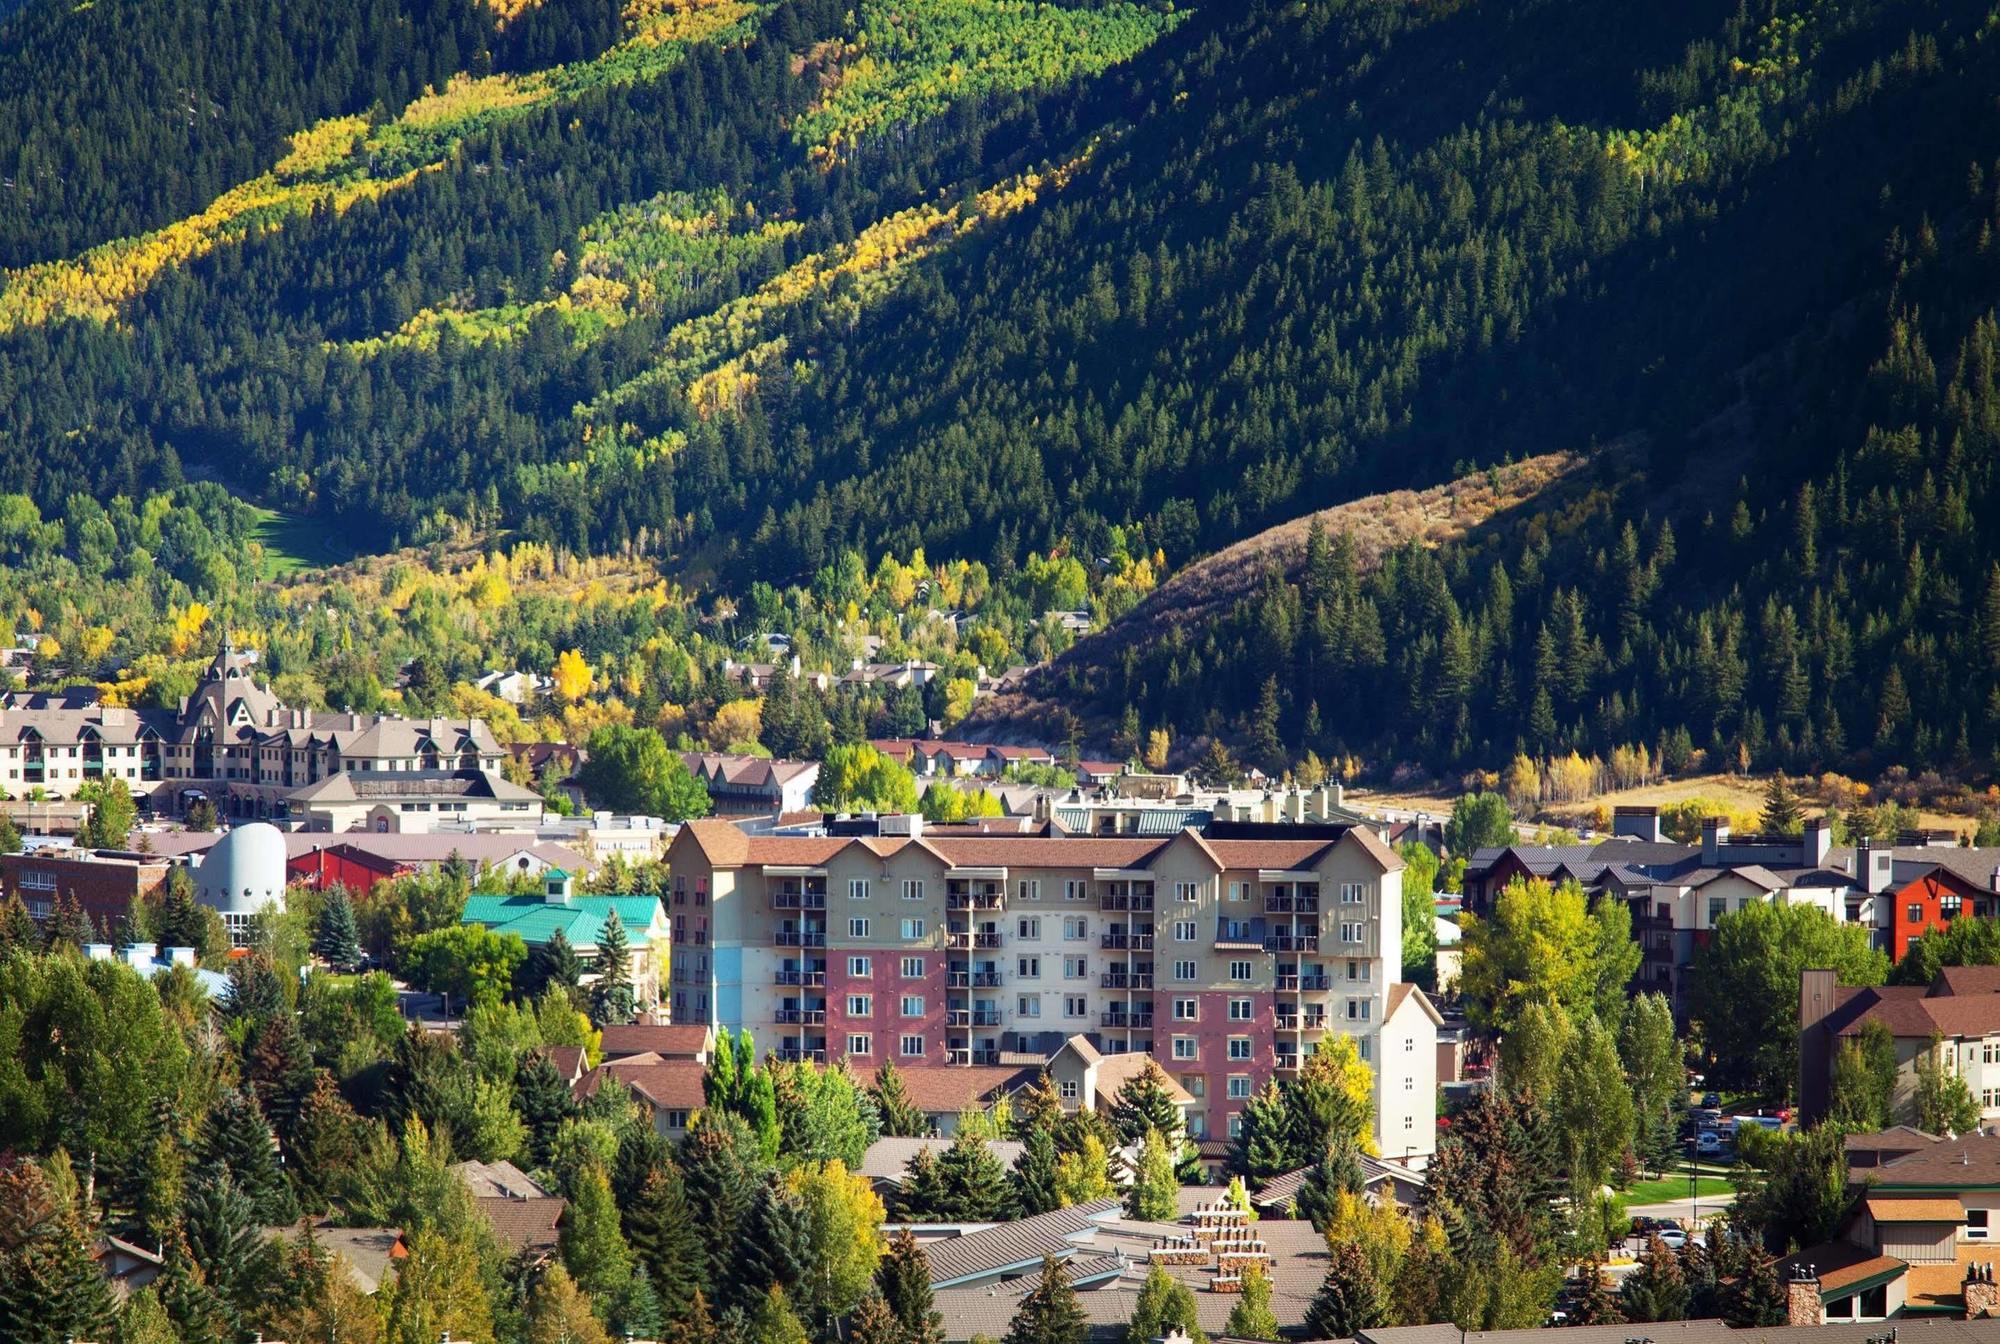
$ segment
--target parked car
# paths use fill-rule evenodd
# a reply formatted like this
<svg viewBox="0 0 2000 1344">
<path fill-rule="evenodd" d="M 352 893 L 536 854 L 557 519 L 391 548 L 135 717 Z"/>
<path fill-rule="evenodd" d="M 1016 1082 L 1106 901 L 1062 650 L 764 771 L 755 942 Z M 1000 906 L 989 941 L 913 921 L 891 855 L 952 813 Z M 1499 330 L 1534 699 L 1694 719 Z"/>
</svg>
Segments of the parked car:
<svg viewBox="0 0 2000 1344">
<path fill-rule="evenodd" d="M 1688 1241 L 1688 1233 L 1679 1224 L 1671 1223 L 1660 1228 L 1654 1233 L 1667 1249 L 1677 1251 L 1685 1247 Z"/>
<path fill-rule="evenodd" d="M 1706 1130 L 1697 1134 L 1695 1140 L 1695 1150 L 1698 1155 L 1718 1155 L 1725 1151 L 1728 1145 L 1722 1135 L 1713 1130 Z"/>
<path fill-rule="evenodd" d="M 1720 1095 L 1712 1091 L 1704 1094 L 1701 1105 L 1705 1108 L 1719 1109 L 1721 1102 Z"/>
</svg>

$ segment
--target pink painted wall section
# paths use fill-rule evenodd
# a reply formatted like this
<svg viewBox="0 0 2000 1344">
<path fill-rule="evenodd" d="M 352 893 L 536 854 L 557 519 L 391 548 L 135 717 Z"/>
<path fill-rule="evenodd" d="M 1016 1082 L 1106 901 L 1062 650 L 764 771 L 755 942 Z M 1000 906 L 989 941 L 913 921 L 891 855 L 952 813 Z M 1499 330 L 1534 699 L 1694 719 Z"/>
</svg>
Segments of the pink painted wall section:
<svg viewBox="0 0 2000 1344">
<path fill-rule="evenodd" d="M 1245 989 L 1241 991 L 1157 991 L 1154 995 L 1154 1053 L 1164 1069 L 1175 1075 L 1202 1074 L 1207 1080 L 1207 1093 L 1195 1106 L 1206 1114 L 1208 1136 L 1220 1138 L 1227 1135 L 1227 1115 L 1241 1108 L 1244 1102 L 1227 1097 L 1227 1080 L 1231 1074 L 1250 1076 L 1252 1092 L 1259 1088 L 1273 1075 L 1275 1034 L 1273 1009 L 1278 996 L 1267 990 Z M 1193 1023 L 1173 1019 L 1173 1000 L 1195 998 L 1198 1018 Z M 1232 1037 L 1248 1037 L 1252 1057 L 1246 1061 L 1230 1061 L 1227 1048 Z M 1174 1057 L 1175 1037 L 1193 1037 L 1197 1057 L 1191 1060 Z M 1229 1014 L 1231 1000 L 1249 1000 L 1250 1021 L 1231 1021 Z"/>
</svg>

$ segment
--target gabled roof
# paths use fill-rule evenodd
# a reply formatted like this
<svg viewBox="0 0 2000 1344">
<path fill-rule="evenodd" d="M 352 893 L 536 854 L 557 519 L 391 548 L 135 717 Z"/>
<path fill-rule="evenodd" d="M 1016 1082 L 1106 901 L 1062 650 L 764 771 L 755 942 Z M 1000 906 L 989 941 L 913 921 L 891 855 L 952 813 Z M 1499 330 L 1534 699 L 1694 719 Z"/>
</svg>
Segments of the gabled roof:
<svg viewBox="0 0 2000 1344">
<path fill-rule="evenodd" d="M 982 1065 L 967 1067 L 929 1065 L 899 1068 L 898 1072 L 907 1096 L 917 1109 L 928 1114 L 955 1114 L 968 1108 L 984 1106 L 995 1097 L 1034 1077 L 1041 1070 L 1025 1070 L 1011 1067 Z"/>
<path fill-rule="evenodd" d="M 1078 1251 L 1074 1238 L 1094 1223 L 1117 1215 L 1119 1200 L 1105 1198 L 998 1225 L 926 1247 L 932 1288 L 940 1288 L 1018 1267 L 1024 1268 L 1038 1264 L 1046 1254 L 1066 1258 Z"/>
<path fill-rule="evenodd" d="M 693 1059 L 707 1047 L 710 1028 L 702 1025 L 624 1025 L 610 1024 L 602 1028 L 602 1049 L 607 1060 L 651 1052 L 663 1059 Z"/>
<path fill-rule="evenodd" d="M 577 1083 L 575 1093 L 580 1099 L 594 1095 L 606 1077 L 614 1077 L 660 1110 L 698 1110 L 706 1103 L 702 1085 L 706 1070 L 704 1065 L 690 1060 L 661 1060 L 650 1057 L 604 1063 L 586 1073 Z"/>
<path fill-rule="evenodd" d="M 1932 1145 L 1885 1162 L 1871 1172 L 1874 1190 L 1879 1195 L 1902 1189 L 1936 1191 L 2000 1188 L 2000 1137 L 1976 1134 Z"/>
</svg>

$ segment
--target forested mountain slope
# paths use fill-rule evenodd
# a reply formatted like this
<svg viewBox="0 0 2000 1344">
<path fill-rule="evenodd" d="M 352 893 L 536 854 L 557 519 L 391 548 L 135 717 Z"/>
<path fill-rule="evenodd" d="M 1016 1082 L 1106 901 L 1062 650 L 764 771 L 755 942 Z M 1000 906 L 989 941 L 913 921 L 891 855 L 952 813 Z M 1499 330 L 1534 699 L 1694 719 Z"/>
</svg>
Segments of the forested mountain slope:
<svg viewBox="0 0 2000 1344">
<path fill-rule="evenodd" d="M 438 0 L 392 60 L 361 56 L 370 17 L 315 67 L 271 75 L 240 101 L 256 132 L 181 143 L 101 132 L 195 186 L 107 186 L 20 226 L 0 302 L 0 484 L 57 513 L 71 494 L 144 496 L 194 472 L 378 546 L 479 531 L 653 557 L 669 572 L 815 586 L 850 552 L 984 560 L 1003 578 L 1035 554 L 1160 557 L 1169 569 L 1311 510 L 1552 452 L 1585 455 L 1588 490 L 1511 509 L 1510 522 L 1351 573 L 1328 564 L 1282 576 L 1188 629 L 1106 640 L 1059 666 L 1044 689 L 1114 722 L 1128 709 L 1182 731 L 1466 761 L 1512 750 L 1667 741 L 1800 765 L 1857 756 L 1983 762 L 2000 739 L 2000 693 L 1963 667 L 2000 665 L 2000 587 L 1989 619 L 1977 611 L 1994 554 L 1968 527 L 1985 503 L 1985 364 L 2000 32 L 1991 0 L 1696 0 L 1671 6 L 1556 0 L 1029 4 L 1029 0 L 555 0 L 462 12 Z M 32 4 L 8 28 L 93 22 Z M 392 69 L 381 92 L 333 74 Z M 134 43 L 166 45 L 142 13 Z"/>
</svg>

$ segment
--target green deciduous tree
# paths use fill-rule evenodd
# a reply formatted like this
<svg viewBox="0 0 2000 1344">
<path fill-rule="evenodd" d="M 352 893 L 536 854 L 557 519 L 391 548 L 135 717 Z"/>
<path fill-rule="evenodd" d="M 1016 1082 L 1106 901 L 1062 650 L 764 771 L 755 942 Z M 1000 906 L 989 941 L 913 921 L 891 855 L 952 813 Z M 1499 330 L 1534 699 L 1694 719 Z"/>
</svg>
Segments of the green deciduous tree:
<svg viewBox="0 0 2000 1344">
<path fill-rule="evenodd" d="M 822 764 L 814 791 L 814 803 L 825 811 L 863 811 L 906 813 L 916 811 L 919 799 L 915 778 L 908 769 L 885 756 L 872 745 L 861 743 L 832 747 Z"/>
<path fill-rule="evenodd" d="M 568 1191 L 570 1203 L 560 1229 L 559 1246 L 564 1266 L 602 1314 L 609 1304 L 631 1275 L 632 1255 L 624 1240 L 617 1209 L 605 1171 L 596 1165 L 585 1166 Z"/>
<path fill-rule="evenodd" d="M 1463 795 L 1456 801 L 1444 828 L 1444 840 L 1447 851 L 1454 856 L 1468 857 L 1481 848 L 1502 847 L 1516 843 L 1512 811 L 1502 794 L 1481 792 Z"/>
<path fill-rule="evenodd" d="M 1240 1293 L 1225 1324 L 1223 1333 L 1231 1338 L 1267 1341 L 1277 1341 L 1280 1337 L 1279 1326 L 1271 1305 L 1271 1286 L 1269 1277 L 1262 1265 L 1254 1262 L 1244 1266 Z"/>
<path fill-rule="evenodd" d="M 1888 970 L 1885 956 L 1870 945 L 1867 928 L 1837 922 L 1823 910 L 1803 903 L 1769 904 L 1757 901 L 1718 919 L 1707 944 L 1696 953 L 1690 1012 L 1703 1026 L 1704 1043 L 1714 1059 L 1711 1080 L 1730 1085 L 1759 1087 L 1781 1095 L 1795 1073 L 1798 1047 L 1798 1000 L 1801 971 L 1808 968 L 1833 968 L 1841 984 L 1880 985 Z"/>
<path fill-rule="evenodd" d="M 838 1158 L 819 1164 L 799 1167 L 786 1179 L 789 1191 L 802 1207 L 804 1231 L 812 1262 L 793 1293 L 804 1318 L 825 1324 L 851 1311 L 869 1289 L 883 1257 L 879 1229 L 884 1217 L 884 1206 L 867 1178 L 849 1170 Z"/>
<path fill-rule="evenodd" d="M 1168 1274 L 1163 1266 L 1155 1264 L 1150 1267 L 1137 1295 L 1127 1331 L 1128 1344 L 1148 1344 L 1177 1330 L 1186 1334 L 1197 1344 L 1206 1344 L 1207 1337 L 1199 1325 L 1195 1296 L 1187 1285 Z"/>
<path fill-rule="evenodd" d="M 593 730 L 586 744 L 586 759 L 577 776 L 585 792 L 596 805 L 608 810 L 663 817 L 671 822 L 706 816 L 712 807 L 706 787 L 687 768 L 680 756 L 669 748 L 659 732 L 651 728 L 609 725 Z"/>
<path fill-rule="evenodd" d="M 546 1269 L 529 1298 L 527 1312 L 527 1344 L 609 1344 L 609 1337 L 593 1311 L 593 1304 L 560 1263 Z"/>
<path fill-rule="evenodd" d="M 1915 1083 L 1912 1100 L 1913 1121 L 1917 1128 L 1931 1134 L 1952 1135 L 1968 1133 L 1977 1128 L 1980 1120 L 1980 1106 L 1961 1074 L 1945 1071 L 1941 1056 L 1942 1050 L 1949 1049 L 1940 1033 L 1933 1033 L 1927 1050 L 1919 1053 L 1915 1063 Z"/>
<path fill-rule="evenodd" d="M 397 963 L 412 986 L 458 999 L 462 1005 L 484 997 L 499 997 L 510 989 L 515 971 L 526 958 L 526 947 L 517 933 L 499 933 L 480 925 L 464 925 L 417 934 L 398 950 Z"/>
<path fill-rule="evenodd" d="M 1884 1022 L 1870 1018 L 1855 1038 L 1842 1040 L 1836 1049 L 1832 1073 L 1828 1121 L 1846 1129 L 1865 1132 L 1879 1131 L 1893 1122 L 1893 1100 L 1898 1067 L 1894 1035 Z"/>
<path fill-rule="evenodd" d="M 1489 917 L 1465 916 L 1460 987 L 1470 1016 L 1477 1024 L 1504 1034 L 1514 1026 L 1527 1003 L 1541 1002 L 1560 1006 L 1573 1022 L 1591 1015 L 1617 1021 L 1626 997 L 1626 985 L 1639 964 L 1640 949 L 1631 936 L 1630 912 L 1622 901 L 1601 898 L 1593 907 L 1575 882 L 1553 885 L 1541 878 L 1517 879 L 1499 894 Z"/>
<path fill-rule="evenodd" d="M 1126 1194 L 1125 1209 L 1128 1217 L 1145 1221 L 1172 1221 L 1177 1214 L 1178 1181 L 1175 1176 L 1173 1156 L 1167 1141 L 1157 1129 L 1148 1128 L 1142 1139 L 1132 1182 Z"/>
</svg>

